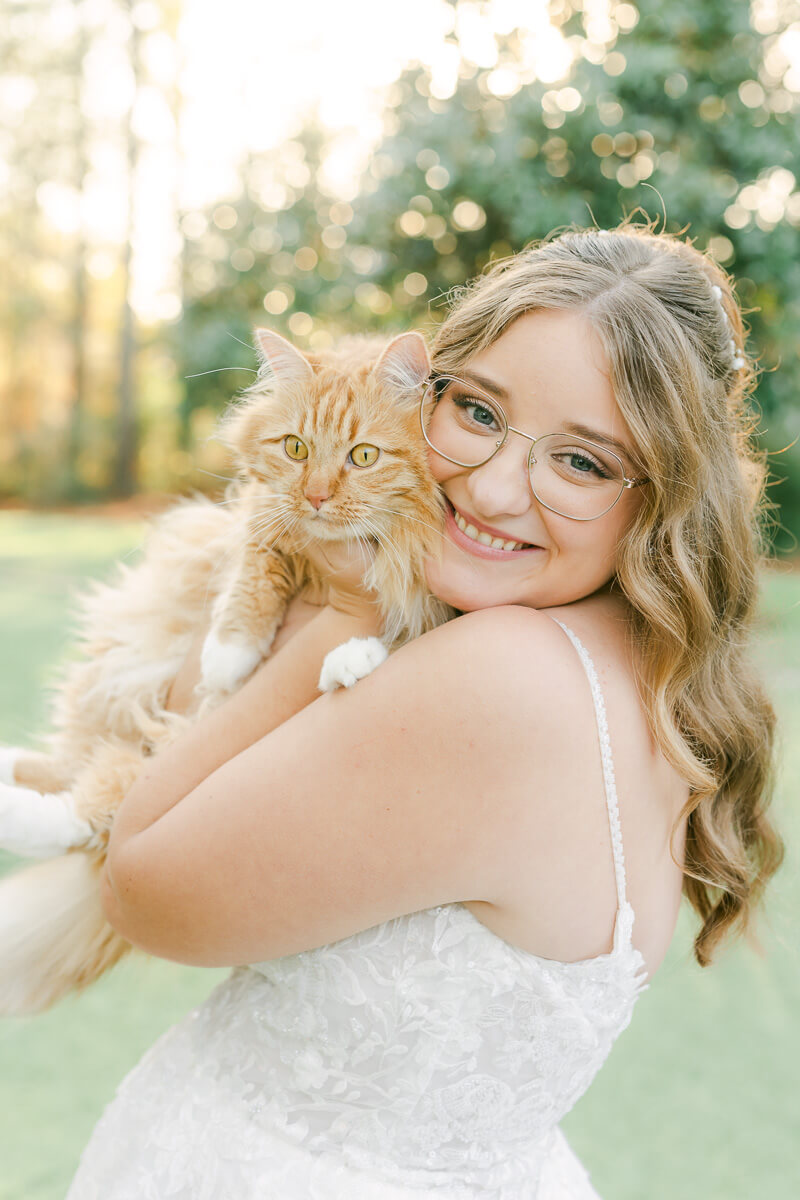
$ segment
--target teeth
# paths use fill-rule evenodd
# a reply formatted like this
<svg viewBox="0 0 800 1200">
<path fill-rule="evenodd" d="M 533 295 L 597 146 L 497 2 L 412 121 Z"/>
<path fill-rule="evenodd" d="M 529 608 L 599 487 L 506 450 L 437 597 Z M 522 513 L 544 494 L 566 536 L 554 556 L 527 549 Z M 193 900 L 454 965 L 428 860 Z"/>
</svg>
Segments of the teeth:
<svg viewBox="0 0 800 1200">
<path fill-rule="evenodd" d="M 474 525 L 468 523 L 454 508 L 454 519 L 459 529 L 469 537 L 479 543 L 508 551 L 520 549 L 524 544 L 512 540 L 508 540 L 498 537 L 493 537 L 489 534 L 482 531 L 478 531 Z"/>
</svg>

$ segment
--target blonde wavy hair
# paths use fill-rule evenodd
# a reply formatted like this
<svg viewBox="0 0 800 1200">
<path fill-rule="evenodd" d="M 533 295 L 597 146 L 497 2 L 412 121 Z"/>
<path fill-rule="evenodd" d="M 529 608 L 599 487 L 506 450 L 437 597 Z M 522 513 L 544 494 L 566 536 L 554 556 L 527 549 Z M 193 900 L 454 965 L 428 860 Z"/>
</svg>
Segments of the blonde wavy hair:
<svg viewBox="0 0 800 1200">
<path fill-rule="evenodd" d="M 570 231 L 496 264 L 455 294 L 451 310 L 435 335 L 433 373 L 456 374 L 470 358 L 494 342 L 519 315 L 540 309 L 579 310 L 590 317 L 608 355 L 616 400 L 635 440 L 637 473 L 648 478 L 640 510 L 619 546 L 616 580 L 629 603 L 642 692 L 654 736 L 668 760 L 690 784 L 683 890 L 702 921 L 693 947 L 699 964 L 707 966 L 724 935 L 745 930 L 767 880 L 781 864 L 784 848 L 767 815 L 773 776 L 774 713 L 747 655 L 757 595 L 758 566 L 763 553 L 765 460 L 751 445 L 752 424 L 746 404 L 756 376 L 745 354 L 742 318 L 727 275 L 688 242 L 630 223 L 614 230 Z"/>
</svg>

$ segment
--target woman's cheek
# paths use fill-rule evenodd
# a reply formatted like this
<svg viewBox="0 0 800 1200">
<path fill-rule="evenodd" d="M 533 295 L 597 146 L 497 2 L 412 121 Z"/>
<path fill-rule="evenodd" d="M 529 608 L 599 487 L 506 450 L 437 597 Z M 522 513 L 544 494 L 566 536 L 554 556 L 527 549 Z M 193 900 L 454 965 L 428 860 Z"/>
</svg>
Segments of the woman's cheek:
<svg viewBox="0 0 800 1200">
<path fill-rule="evenodd" d="M 428 463 L 432 476 L 440 485 L 443 484 L 463 471 L 463 469 L 443 458 L 428 446 Z"/>
</svg>

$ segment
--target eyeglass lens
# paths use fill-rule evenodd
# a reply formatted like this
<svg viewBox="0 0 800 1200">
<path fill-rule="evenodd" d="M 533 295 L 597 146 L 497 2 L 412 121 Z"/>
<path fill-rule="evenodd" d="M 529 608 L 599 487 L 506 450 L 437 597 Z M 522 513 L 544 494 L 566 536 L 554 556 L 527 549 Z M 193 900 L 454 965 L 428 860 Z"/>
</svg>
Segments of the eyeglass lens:
<svg viewBox="0 0 800 1200">
<path fill-rule="evenodd" d="M 531 449 L 529 465 L 532 492 L 543 505 L 565 516 L 586 520 L 601 516 L 617 502 L 624 486 L 623 466 L 617 456 L 594 443 L 566 434 L 550 434 L 536 439 Z M 439 377 L 423 397 L 423 430 L 429 445 L 445 458 L 465 467 L 476 467 L 484 464 L 500 449 L 509 433 L 506 417 L 500 405 L 486 393 L 452 377 Z"/>
</svg>

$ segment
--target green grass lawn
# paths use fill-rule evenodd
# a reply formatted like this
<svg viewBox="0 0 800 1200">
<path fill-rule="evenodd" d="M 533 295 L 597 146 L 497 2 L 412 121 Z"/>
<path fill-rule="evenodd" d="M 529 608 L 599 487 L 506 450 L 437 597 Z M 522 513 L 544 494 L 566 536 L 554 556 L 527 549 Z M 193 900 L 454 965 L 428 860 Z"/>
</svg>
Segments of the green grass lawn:
<svg viewBox="0 0 800 1200">
<path fill-rule="evenodd" d="M 605 1200 L 755 1200 L 795 1200 L 800 1192 L 800 1110 L 796 1096 L 800 1057 L 800 951 L 797 937 L 800 749 L 800 573 L 774 571 L 765 578 L 759 651 L 782 720 L 783 750 L 777 814 L 788 844 L 786 865 L 774 885 L 762 931 L 763 957 L 739 944 L 723 954 L 718 964 L 703 972 L 691 962 L 692 918 L 684 911 L 669 957 L 638 1004 L 634 1019 L 589 1093 L 563 1124 Z M 0 1021 L 0 1200 L 61 1200 L 91 1128 L 120 1079 L 157 1035 L 203 997 L 226 972 L 193 969 L 139 957 L 125 962 L 87 992 L 36 1018 Z M 0 693 L 0 741 L 26 744 L 47 724 L 43 691 L 53 666 L 69 647 L 69 594 L 86 577 L 106 575 L 113 560 L 136 552 L 143 526 L 91 517 L 0 513 L 0 661 L 3 665 Z M 0 872 L 13 861 L 0 853 Z"/>
</svg>

